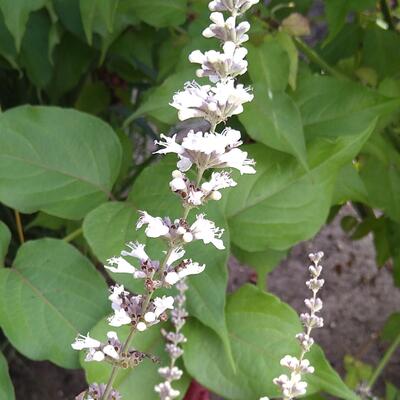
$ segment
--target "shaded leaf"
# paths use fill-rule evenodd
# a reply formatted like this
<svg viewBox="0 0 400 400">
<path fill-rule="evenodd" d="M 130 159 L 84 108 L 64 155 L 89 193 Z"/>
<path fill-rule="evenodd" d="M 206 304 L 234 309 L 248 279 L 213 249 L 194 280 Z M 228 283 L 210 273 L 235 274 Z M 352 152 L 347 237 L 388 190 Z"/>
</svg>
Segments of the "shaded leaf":
<svg viewBox="0 0 400 400">
<path fill-rule="evenodd" d="M 0 351 L 0 395 L 1 399 L 6 400 L 15 400 L 15 394 L 13 385 L 10 376 L 9 377 L 8 366 L 7 361 L 3 354 Z"/>
<path fill-rule="evenodd" d="M 25 31 L 29 16 L 31 12 L 38 10 L 46 4 L 47 0 L 0 0 L 0 8 L 4 16 L 5 22 L 9 30 L 13 36 L 15 41 L 16 48 L 19 52 L 21 44 Z"/>
<path fill-rule="evenodd" d="M 11 239 L 11 233 L 9 229 L 6 224 L 1 221 L 0 222 L 0 267 L 4 265 L 4 261 L 7 254 L 8 249 Z"/>
</svg>

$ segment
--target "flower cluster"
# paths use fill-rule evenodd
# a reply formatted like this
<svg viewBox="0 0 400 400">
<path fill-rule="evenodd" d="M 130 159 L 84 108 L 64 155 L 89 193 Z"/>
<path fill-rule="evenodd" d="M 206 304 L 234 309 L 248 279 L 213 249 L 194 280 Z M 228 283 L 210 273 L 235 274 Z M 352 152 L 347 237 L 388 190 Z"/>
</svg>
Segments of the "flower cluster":
<svg viewBox="0 0 400 400">
<path fill-rule="evenodd" d="M 290 400 L 302 395 L 306 394 L 307 383 L 302 380 L 303 375 L 314 372 L 314 367 L 311 366 L 309 360 L 305 359 L 306 352 L 309 352 L 314 341 L 310 334 L 314 328 L 319 328 L 323 326 L 323 319 L 316 314 L 321 310 L 323 305 L 321 299 L 316 296 L 324 284 L 324 280 L 319 278 L 323 267 L 319 263 L 323 256 L 323 252 L 309 253 L 309 257 L 313 264 L 309 266 L 309 271 L 311 275 L 311 279 L 306 282 L 308 288 L 312 291 L 313 295 L 311 298 L 305 300 L 305 304 L 309 312 L 301 314 L 300 318 L 305 328 L 305 331 L 296 335 L 302 350 L 299 358 L 287 355 L 281 359 L 280 364 L 290 370 L 290 375 L 284 374 L 274 379 L 274 383 L 279 387 L 283 395 L 283 400 Z M 268 400 L 267 396 L 259 400 Z"/>
<path fill-rule="evenodd" d="M 159 368 L 158 372 L 165 381 L 155 386 L 155 391 L 158 393 L 161 400 L 171 400 L 179 396 L 180 392 L 172 387 L 172 382 L 181 378 L 183 371 L 181 370 L 175 365 L 178 358 L 182 357 L 183 351 L 179 344 L 186 342 L 186 337 L 181 332 L 188 315 L 184 307 L 186 299 L 185 294 L 188 288 L 184 278 L 177 284 L 178 294 L 175 299 L 176 303 L 176 307 L 172 313 L 171 320 L 175 330 L 172 332 L 161 331 L 167 342 L 166 346 L 166 350 L 170 358 L 170 362 L 169 366 Z"/>
<path fill-rule="evenodd" d="M 85 391 L 80 394 L 76 397 L 76 400 L 100 400 L 102 399 L 106 389 L 106 385 L 104 384 L 100 384 L 94 383 L 88 386 L 90 387 Z M 116 390 L 112 389 L 109 395 L 109 400 L 121 400 L 122 398 L 121 396 Z"/>
<path fill-rule="evenodd" d="M 118 284 L 111 287 L 109 296 L 112 312 L 108 319 L 109 325 L 115 328 L 125 325 L 130 326 L 130 334 L 122 344 L 113 330 L 107 334 L 107 342 L 103 343 L 88 336 L 79 336 L 71 346 L 77 350 L 87 350 L 86 361 L 106 361 L 114 366 L 108 385 L 93 385 L 78 399 L 118 400 L 119 396 L 112 387 L 119 368 L 132 368 L 146 358 L 157 361 L 155 357 L 131 348 L 131 341 L 135 332 L 144 330 L 167 319 L 170 311 L 176 332 L 163 333 L 168 343 L 166 348 L 172 362 L 169 367 L 160 368 L 159 372 L 165 380 L 155 388 L 162 400 L 178 397 L 179 392 L 172 388 L 171 382 L 180 378 L 183 373 L 174 364 L 183 351 L 179 345 L 186 340 L 180 331 L 187 315 L 184 307 L 187 276 L 204 272 L 205 265 L 184 257 L 186 244 L 197 240 L 221 250 L 225 248 L 222 237 L 224 231 L 200 212 L 193 218 L 188 219 L 190 211 L 203 205 L 209 201 L 222 199 L 221 190 L 238 185 L 230 176 L 230 169 L 236 169 L 242 174 L 255 174 L 254 161 L 248 157 L 247 152 L 241 150 L 241 133 L 229 127 L 217 132 L 218 124 L 243 111 L 243 104 L 254 99 L 251 90 L 236 82 L 235 78 L 247 72 L 246 49 L 239 46 L 248 39 L 249 23 L 243 22 L 237 23 L 237 18 L 260 0 L 220 0 L 210 2 L 211 24 L 202 34 L 207 37 L 216 37 L 222 41 L 222 52 L 212 51 L 205 52 L 195 51 L 188 57 L 191 62 L 201 64 L 196 75 L 210 78 L 211 85 L 201 85 L 195 82 L 187 82 L 183 91 L 175 93 L 171 105 L 177 109 L 180 121 L 196 117 L 205 119 L 209 124 L 208 132 L 191 130 L 179 144 L 176 137 L 160 136 L 158 154 L 175 153 L 178 157 L 177 168 L 172 174 L 170 189 L 182 200 L 183 214 L 180 218 L 154 216 L 145 211 L 140 211 L 136 229 L 143 229 L 148 238 L 161 240 L 165 247 L 164 255 L 158 259 L 149 256 L 145 245 L 138 242 L 129 242 L 120 254 L 107 260 L 106 269 L 114 273 L 128 274 L 134 279 L 143 281 L 144 293 L 134 295 Z M 155 297 L 154 293 L 159 289 L 167 289 L 174 285 L 180 290 L 176 300 L 170 296 Z M 226 11 L 232 14 L 225 20 L 222 12 Z M 192 167 L 195 171 L 195 180 L 191 179 Z"/>
</svg>

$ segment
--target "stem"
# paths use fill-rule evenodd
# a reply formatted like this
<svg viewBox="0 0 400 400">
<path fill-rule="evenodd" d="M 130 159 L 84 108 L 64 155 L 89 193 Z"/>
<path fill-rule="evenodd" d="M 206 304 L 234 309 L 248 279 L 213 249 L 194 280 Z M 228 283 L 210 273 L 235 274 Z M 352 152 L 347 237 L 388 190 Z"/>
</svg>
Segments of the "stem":
<svg viewBox="0 0 400 400">
<path fill-rule="evenodd" d="M 400 344 L 400 332 L 395 339 L 385 353 L 383 357 L 375 370 L 372 375 L 368 383 L 368 387 L 371 391 L 371 389 L 388 363 L 395 352 L 397 348 Z"/>
<path fill-rule="evenodd" d="M 295 36 L 294 41 L 299 50 L 303 52 L 309 59 L 312 62 L 319 65 L 320 67 L 334 77 L 340 79 L 344 79 L 348 80 L 349 78 L 331 66 L 324 60 L 322 59 L 320 55 L 303 41 Z"/>
<path fill-rule="evenodd" d="M 25 241 L 23 227 L 21 220 L 20 213 L 16 210 L 14 210 L 15 216 L 16 225 L 19 238 L 21 244 L 23 244 Z"/>
<path fill-rule="evenodd" d="M 63 239 L 65 242 L 69 242 L 73 241 L 76 237 L 80 236 L 83 232 L 83 229 L 84 228 L 80 227 L 63 238 Z"/>
<path fill-rule="evenodd" d="M 396 30 L 394 22 L 391 14 L 391 10 L 387 0 L 380 0 L 380 5 L 381 11 L 383 15 L 385 22 L 387 23 L 390 30 Z"/>
</svg>

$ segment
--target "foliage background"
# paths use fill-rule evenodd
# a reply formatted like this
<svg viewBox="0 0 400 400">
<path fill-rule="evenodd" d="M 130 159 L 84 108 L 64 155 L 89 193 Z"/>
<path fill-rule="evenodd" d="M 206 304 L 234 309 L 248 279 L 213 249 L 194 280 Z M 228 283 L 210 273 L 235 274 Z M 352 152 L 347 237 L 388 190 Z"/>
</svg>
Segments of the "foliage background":
<svg viewBox="0 0 400 400">
<path fill-rule="evenodd" d="M 105 275 L 100 264 L 121 250 L 125 241 L 140 237 L 133 229 L 138 209 L 144 208 L 155 215 L 177 215 L 179 204 L 169 192 L 167 184 L 173 165 L 169 159 L 158 161 L 151 153 L 151 142 L 160 132 L 183 133 L 202 122 L 177 123 L 175 111 L 168 105 L 173 93 L 194 77 L 194 69 L 186 59 L 191 49 L 210 49 L 214 44 L 200 36 L 208 21 L 207 1 L 83 0 L 0 0 L 0 203 L 0 263 L 0 323 L 4 336 L 16 350 L 32 360 L 48 360 L 65 368 L 79 368 L 80 362 L 69 346 L 77 332 L 102 333 L 108 311 L 106 281 L 114 279 L 135 290 L 134 283 Z M 358 217 L 346 217 L 341 223 L 355 240 L 372 232 L 379 265 L 390 264 L 396 284 L 400 284 L 400 208 L 399 108 L 400 102 L 400 45 L 397 2 L 390 10 L 386 1 L 324 1 L 298 0 L 289 7 L 281 1 L 260 2 L 250 17 L 252 27 L 249 54 L 249 75 L 243 79 L 254 88 L 255 100 L 233 124 L 245 134 L 249 153 L 257 160 L 257 174 L 249 178 L 236 176 L 241 189 L 228 192 L 219 204 L 210 205 L 207 214 L 225 229 L 226 253 L 192 247 L 198 260 L 207 264 L 207 273 L 190 281 L 189 309 L 192 317 L 186 331 L 189 340 L 183 360 L 189 376 L 228 399 L 245 399 L 277 394 L 270 380 L 281 372 L 278 360 L 285 354 L 298 351 L 293 336 L 300 328 L 298 318 L 291 308 L 263 290 L 262 279 L 296 243 L 310 238 L 350 200 L 358 212 Z M 318 347 L 311 356 L 318 372 L 309 381 L 312 392 L 326 392 L 343 399 L 357 398 L 329 365 Z M 126 398 L 139 389 L 136 399 L 151 399 L 153 385 L 158 379 L 154 365 L 146 364 L 136 371 L 120 374 L 119 387 Z M 228 253 L 258 270 L 260 288 L 245 287 L 226 298 Z M 160 353 L 162 344 L 157 330 L 152 337 L 138 336 L 139 349 Z M 7 399 L 15 398 L 3 357 L 0 364 L 1 389 Z M 103 366 L 83 364 L 88 381 L 104 380 L 107 372 Z M 300 38 L 307 30 L 307 22 L 292 15 L 296 12 L 309 17 L 313 34 Z M 17 220 L 22 217 L 23 235 Z"/>
</svg>

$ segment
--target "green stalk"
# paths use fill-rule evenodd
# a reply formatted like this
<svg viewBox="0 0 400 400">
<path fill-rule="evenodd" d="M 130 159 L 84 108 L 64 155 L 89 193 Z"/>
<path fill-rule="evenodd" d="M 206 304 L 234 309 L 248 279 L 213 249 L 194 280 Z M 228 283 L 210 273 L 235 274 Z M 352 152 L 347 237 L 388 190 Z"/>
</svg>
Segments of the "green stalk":
<svg viewBox="0 0 400 400">
<path fill-rule="evenodd" d="M 395 339 L 389 347 L 385 353 L 383 357 L 373 373 L 368 383 L 368 388 L 371 389 L 376 382 L 380 375 L 383 371 L 393 355 L 400 344 L 400 332 Z"/>
<path fill-rule="evenodd" d="M 63 238 L 64 241 L 66 242 L 70 242 L 72 241 L 83 233 L 83 228 L 81 227 L 72 232 L 68 235 Z"/>
</svg>

